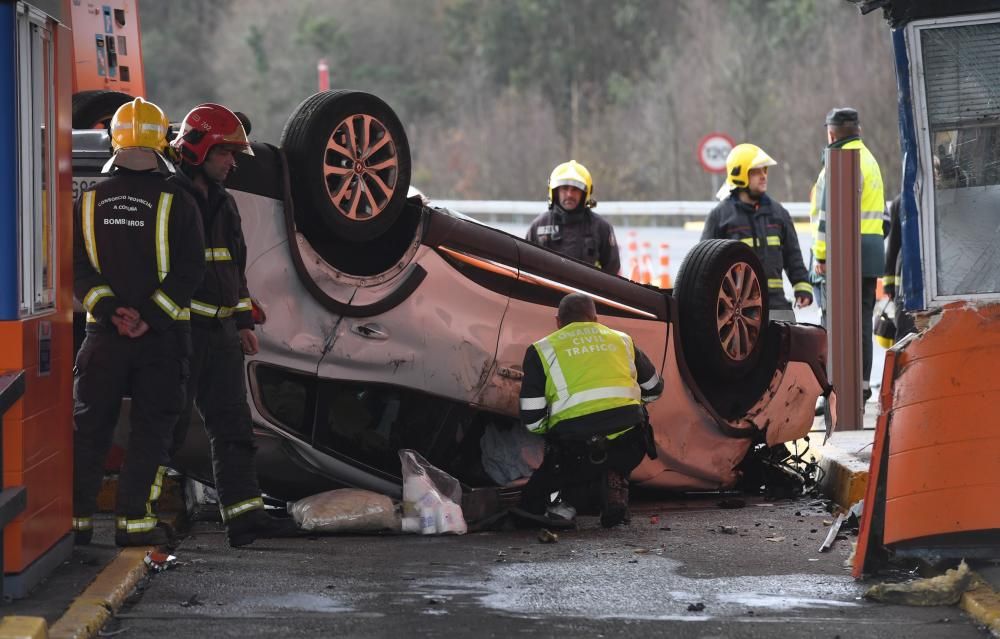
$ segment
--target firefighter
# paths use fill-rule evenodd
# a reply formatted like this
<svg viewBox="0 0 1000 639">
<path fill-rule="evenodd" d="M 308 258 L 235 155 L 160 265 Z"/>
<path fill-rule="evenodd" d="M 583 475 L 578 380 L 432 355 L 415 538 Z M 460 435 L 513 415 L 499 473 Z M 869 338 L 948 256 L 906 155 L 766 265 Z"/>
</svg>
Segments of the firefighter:
<svg viewBox="0 0 1000 639">
<path fill-rule="evenodd" d="M 90 543 L 93 530 L 91 521 L 123 395 L 131 395 L 130 431 L 127 450 L 118 483 L 115 543 L 120 546 L 155 545 L 169 542 L 168 530 L 158 523 L 153 506 L 160 493 L 165 468 L 161 465 L 170 444 L 170 435 L 184 404 L 190 345 L 189 299 L 205 273 L 204 244 L 196 202 L 167 177 L 174 169 L 164 157 L 168 121 L 158 106 L 138 98 L 118 108 L 109 125 L 114 154 L 102 171 L 112 176 L 81 194 L 74 211 L 74 292 L 87 312 L 86 335 L 76 359 L 74 374 L 74 530 L 77 544 Z"/>
<path fill-rule="evenodd" d="M 244 546 L 261 537 L 285 536 L 294 533 L 293 520 L 275 518 L 266 513 L 257 480 L 251 418 L 247 401 L 244 377 L 244 357 L 259 352 L 245 274 L 247 250 L 235 201 L 222 184 L 236 165 L 237 154 L 253 155 L 241 118 L 224 106 L 208 103 L 197 106 L 186 115 L 172 146 L 180 161 L 180 172 L 171 180 L 193 196 L 200 206 L 205 239 L 206 274 L 201 285 L 190 300 L 193 350 L 187 403 L 175 430 L 171 457 L 182 447 L 195 406 L 201 414 L 210 440 L 214 477 L 229 544 L 234 547 Z"/>
<path fill-rule="evenodd" d="M 796 232 L 790 216 L 785 208 L 766 194 L 769 167 L 778 164 L 757 145 L 744 143 L 734 147 L 728 155 L 726 163 L 726 180 L 717 195 L 721 202 L 709 213 L 701 239 L 729 239 L 741 241 L 754 249 L 765 268 L 770 310 L 769 319 L 794 322 L 795 316 L 791 305 L 785 296 L 782 277 L 783 269 L 792 285 L 796 308 L 812 305 L 813 292 L 803 260 Z"/>
<path fill-rule="evenodd" d="M 593 181 L 590 173 L 583 165 L 571 160 L 556 167 L 551 174 L 548 187 L 549 208 L 532 222 L 526 236 L 528 241 L 590 264 L 610 274 L 617 275 L 620 269 L 619 251 L 612 225 L 592 210 L 597 205 L 593 198 Z"/>
<path fill-rule="evenodd" d="M 886 209 L 882 177 L 878 163 L 861 139 L 861 128 L 858 113 L 854 108 L 833 108 L 826 117 L 828 148 L 858 149 L 860 153 L 860 164 L 863 184 L 860 202 L 861 278 L 862 374 L 862 391 L 865 402 L 871 397 L 870 376 L 873 358 L 872 321 L 875 302 L 877 278 L 881 276 L 884 266 L 884 255 L 883 226 Z M 816 224 L 812 249 L 815 275 L 826 277 L 826 248 L 825 167 L 819 174 L 815 187 Z"/>
<path fill-rule="evenodd" d="M 598 323 L 594 301 L 583 293 L 571 293 L 561 300 L 556 318 L 557 330 L 528 347 L 523 362 L 524 373 L 520 395 L 520 419 L 529 431 L 545 436 L 546 450 L 542 465 L 534 472 L 523 490 L 519 510 L 533 517 L 544 517 L 551 506 L 550 495 L 554 492 L 598 481 L 601 488 L 601 525 L 610 528 L 627 519 L 629 473 L 648 455 L 655 458 L 656 452 L 643 403 L 658 399 L 664 385 L 652 364 L 627 334 L 613 330 Z"/>
</svg>

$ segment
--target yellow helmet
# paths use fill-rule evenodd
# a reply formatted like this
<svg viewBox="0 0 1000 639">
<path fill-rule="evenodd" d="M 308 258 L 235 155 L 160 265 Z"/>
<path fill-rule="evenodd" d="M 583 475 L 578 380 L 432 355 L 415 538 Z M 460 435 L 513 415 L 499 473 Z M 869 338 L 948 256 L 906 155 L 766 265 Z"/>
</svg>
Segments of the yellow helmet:
<svg viewBox="0 0 1000 639">
<path fill-rule="evenodd" d="M 145 148 L 157 151 L 163 151 L 167 144 L 166 136 L 169 123 L 163 111 L 156 105 L 138 96 L 132 101 L 119 107 L 112 118 L 110 129 L 113 150 L 117 152 L 121 149 L 134 148 Z"/>
<path fill-rule="evenodd" d="M 596 204 L 592 199 L 593 187 L 592 177 L 586 167 L 574 160 L 570 160 L 555 167 L 550 176 L 548 192 L 549 196 L 549 204 L 556 200 L 555 195 L 555 189 L 560 186 L 574 186 L 584 192 L 584 198 L 583 202 L 585 206 L 592 207 Z"/>
<path fill-rule="evenodd" d="M 747 187 L 749 183 L 749 171 L 753 169 L 776 165 L 778 163 L 759 147 L 753 144 L 744 143 L 734 146 L 726 158 L 726 179 L 717 195 L 720 200 L 725 200 L 733 189 Z"/>
</svg>

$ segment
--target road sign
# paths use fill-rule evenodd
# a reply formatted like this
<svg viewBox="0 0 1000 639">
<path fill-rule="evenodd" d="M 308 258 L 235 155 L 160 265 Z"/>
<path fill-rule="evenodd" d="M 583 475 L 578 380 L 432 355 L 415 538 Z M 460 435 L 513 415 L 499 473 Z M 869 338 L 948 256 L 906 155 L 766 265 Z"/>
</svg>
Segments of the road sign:
<svg viewBox="0 0 1000 639">
<path fill-rule="evenodd" d="M 726 159 L 735 142 L 726 134 L 715 132 L 705 136 L 699 141 L 697 152 L 699 162 L 706 172 L 715 173 L 724 173 Z"/>
</svg>

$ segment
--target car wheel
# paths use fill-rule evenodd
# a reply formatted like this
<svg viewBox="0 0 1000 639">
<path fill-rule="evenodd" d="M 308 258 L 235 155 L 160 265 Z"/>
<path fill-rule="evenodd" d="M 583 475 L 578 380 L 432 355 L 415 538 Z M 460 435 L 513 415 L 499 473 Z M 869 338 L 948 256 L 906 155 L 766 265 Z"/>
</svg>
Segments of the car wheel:
<svg viewBox="0 0 1000 639">
<path fill-rule="evenodd" d="M 674 293 L 678 306 L 680 335 L 687 365 L 699 378 L 730 380 L 738 379 L 748 374 L 759 361 L 767 326 L 768 304 L 765 272 L 759 259 L 751 248 L 740 242 L 729 240 L 709 240 L 698 243 L 686 256 L 680 268 Z"/>
<path fill-rule="evenodd" d="M 317 93 L 300 104 L 289 118 L 281 137 L 281 144 L 288 158 L 297 225 L 305 229 L 315 229 L 314 221 L 318 218 L 326 229 L 339 238 L 354 242 L 366 241 L 379 236 L 391 228 L 403 210 L 409 184 L 411 167 L 408 143 L 402 124 L 389 106 L 375 95 L 350 91 Z"/>
<path fill-rule="evenodd" d="M 122 92 L 110 90 L 93 90 L 75 93 L 72 97 L 72 125 L 74 129 L 110 129 L 110 120 L 119 107 L 133 100 L 133 96 Z"/>
</svg>

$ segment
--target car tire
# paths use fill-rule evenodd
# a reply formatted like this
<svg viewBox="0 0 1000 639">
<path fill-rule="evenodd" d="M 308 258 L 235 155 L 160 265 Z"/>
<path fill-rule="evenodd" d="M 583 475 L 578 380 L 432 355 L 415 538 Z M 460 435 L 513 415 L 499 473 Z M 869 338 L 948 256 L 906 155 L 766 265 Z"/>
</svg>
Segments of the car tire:
<svg viewBox="0 0 1000 639">
<path fill-rule="evenodd" d="M 75 93 L 72 97 L 72 125 L 74 129 L 108 129 L 112 117 L 120 106 L 132 101 L 134 97 L 126 93 L 112 90 L 92 90 Z"/>
<path fill-rule="evenodd" d="M 352 91 L 329 91 L 315 94 L 301 103 L 291 115 L 281 135 L 281 144 L 288 159 L 297 224 L 307 235 L 321 226 L 338 238 L 353 242 L 364 242 L 378 237 L 391 228 L 403 211 L 410 180 L 411 165 L 408 143 L 402 124 L 389 106 L 375 95 Z"/>
<path fill-rule="evenodd" d="M 729 240 L 709 240 L 698 243 L 686 256 L 679 270 L 674 295 L 678 304 L 680 338 L 687 365 L 700 380 L 734 381 L 748 375 L 760 359 L 768 322 L 767 280 L 761 261 L 750 247 L 740 242 Z"/>
</svg>

